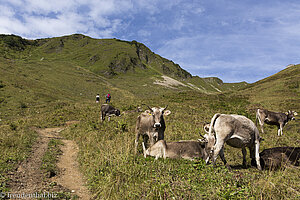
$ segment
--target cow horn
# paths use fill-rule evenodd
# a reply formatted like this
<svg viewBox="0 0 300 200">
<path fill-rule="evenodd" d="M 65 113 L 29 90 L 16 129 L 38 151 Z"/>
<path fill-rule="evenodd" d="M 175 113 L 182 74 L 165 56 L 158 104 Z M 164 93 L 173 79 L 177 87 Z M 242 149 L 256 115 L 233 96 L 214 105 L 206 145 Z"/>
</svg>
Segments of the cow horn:
<svg viewBox="0 0 300 200">
<path fill-rule="evenodd" d="M 166 108 L 167 110 L 168 105 L 163 109 L 163 112 Z"/>
<path fill-rule="evenodd" d="M 200 132 L 199 134 L 202 138 L 206 139 Z"/>
<path fill-rule="evenodd" d="M 152 108 L 148 105 L 147 106 L 151 112 L 153 112 Z"/>
</svg>

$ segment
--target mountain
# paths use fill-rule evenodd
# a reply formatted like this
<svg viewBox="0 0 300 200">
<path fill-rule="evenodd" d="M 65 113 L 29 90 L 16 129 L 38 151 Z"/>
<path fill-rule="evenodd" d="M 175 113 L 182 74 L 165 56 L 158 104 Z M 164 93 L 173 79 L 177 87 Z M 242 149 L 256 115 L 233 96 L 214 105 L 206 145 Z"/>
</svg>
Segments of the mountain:
<svg viewBox="0 0 300 200">
<path fill-rule="evenodd" d="M 116 39 L 95 39 L 79 34 L 74 35 L 52 38 L 33 40 L 27 40 L 15 35 L 0 35 L 0 52 L 3 57 L 9 59 L 26 61 L 31 62 L 63 62 L 86 69 L 100 76 L 111 79 L 116 79 L 120 78 L 123 82 L 122 85 L 124 85 L 124 77 L 130 77 L 130 80 L 139 83 L 138 86 L 145 85 L 153 85 L 153 83 L 163 81 L 165 83 L 160 85 L 172 89 L 177 88 L 178 84 L 169 84 L 169 82 L 164 80 L 166 76 L 181 82 L 180 86 L 187 89 L 199 90 L 208 93 L 232 90 L 248 84 L 244 82 L 237 84 L 225 84 L 219 79 L 214 78 L 210 79 L 203 79 L 199 77 L 194 77 L 188 72 L 172 61 L 162 57 L 156 54 L 143 44 L 136 41 L 124 41 Z M 134 79 L 138 76 L 138 80 Z M 140 79 L 146 79 L 143 81 Z"/>
<path fill-rule="evenodd" d="M 29 107 L 60 100 L 68 100 L 75 101 L 94 98 L 95 94 L 99 93 L 104 96 L 108 92 L 120 98 L 145 99 L 150 96 L 159 95 L 166 93 L 190 91 L 209 94 L 240 90 L 242 95 L 249 96 L 259 104 L 261 99 L 269 99 L 273 102 L 272 92 L 279 92 L 274 89 L 274 84 L 284 95 L 287 87 L 291 92 L 285 95 L 295 96 L 299 90 L 299 65 L 290 67 L 272 76 L 252 84 L 244 82 L 238 83 L 225 83 L 217 77 L 203 78 L 192 75 L 173 62 L 154 53 L 144 45 L 135 41 L 128 42 L 116 39 L 95 39 L 78 34 L 68 36 L 31 40 L 27 40 L 15 35 L 0 35 L 0 103 L 1 115 L 15 115 L 20 107 Z M 8 108 L 14 110 L 7 114 Z M 271 91 L 267 95 L 266 90 Z"/>
</svg>

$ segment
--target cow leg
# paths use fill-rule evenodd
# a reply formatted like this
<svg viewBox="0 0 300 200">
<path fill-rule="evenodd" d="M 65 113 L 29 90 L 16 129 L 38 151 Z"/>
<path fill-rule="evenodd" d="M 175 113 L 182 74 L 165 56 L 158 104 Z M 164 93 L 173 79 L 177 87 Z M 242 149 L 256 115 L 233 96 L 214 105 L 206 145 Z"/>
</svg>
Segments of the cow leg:
<svg viewBox="0 0 300 200">
<path fill-rule="evenodd" d="M 135 155 L 137 152 L 138 143 L 140 135 L 139 133 L 138 133 L 136 134 L 135 145 Z"/>
<path fill-rule="evenodd" d="M 280 129 L 281 137 L 283 134 L 282 130 L 283 128 L 283 124 L 280 124 Z"/>
<path fill-rule="evenodd" d="M 142 144 L 143 148 L 143 152 L 145 159 L 147 157 L 146 152 L 146 148 L 143 142 Z"/>
<path fill-rule="evenodd" d="M 259 139 L 256 139 L 255 142 L 255 156 L 257 168 L 260 170 L 263 170 L 261 168 L 260 161 L 259 152 L 259 148 L 260 144 Z"/>
<path fill-rule="evenodd" d="M 143 144 L 145 147 L 146 149 L 147 147 L 148 137 L 149 136 L 144 134 L 143 137 Z"/>
<path fill-rule="evenodd" d="M 112 116 L 108 116 L 108 121 L 110 121 L 110 117 Z"/>
<path fill-rule="evenodd" d="M 253 146 L 249 147 L 250 156 L 251 160 L 251 166 L 255 166 L 256 168 L 257 164 L 256 166 L 255 153 L 255 148 L 256 147 Z"/>
<path fill-rule="evenodd" d="M 247 152 L 245 147 L 242 148 L 243 162 L 243 167 L 246 168 L 247 164 L 246 160 L 246 156 Z"/>
<path fill-rule="evenodd" d="M 264 129 L 263 128 L 264 122 L 261 123 L 262 122 L 259 122 L 260 124 L 261 130 L 264 135 Z"/>
<path fill-rule="evenodd" d="M 231 170 L 231 168 L 229 164 L 227 162 L 224 155 L 224 148 L 222 148 L 219 152 L 220 157 L 226 167 L 230 170 Z"/>
<path fill-rule="evenodd" d="M 215 163 L 218 156 L 221 150 L 223 151 L 224 142 L 221 142 L 218 140 L 214 147 L 213 157 L 212 162 L 214 167 L 215 165 Z M 221 140 L 221 141 L 225 141 L 223 140 Z"/>
<path fill-rule="evenodd" d="M 277 126 L 278 128 L 278 136 L 281 136 L 282 134 L 282 124 L 281 124 Z"/>
<path fill-rule="evenodd" d="M 103 112 L 101 114 L 101 121 L 104 121 L 105 120 L 105 116 Z"/>
<path fill-rule="evenodd" d="M 219 153 L 220 156 L 222 161 L 223 161 L 224 165 L 228 164 L 227 163 L 227 162 L 224 155 L 224 148 L 222 148 Z"/>
</svg>

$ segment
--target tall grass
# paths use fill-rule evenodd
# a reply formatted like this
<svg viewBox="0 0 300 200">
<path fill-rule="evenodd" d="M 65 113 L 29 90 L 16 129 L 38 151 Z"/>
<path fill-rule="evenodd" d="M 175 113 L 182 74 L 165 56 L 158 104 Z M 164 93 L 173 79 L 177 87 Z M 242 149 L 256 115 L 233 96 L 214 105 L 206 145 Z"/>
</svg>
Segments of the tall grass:
<svg viewBox="0 0 300 200">
<path fill-rule="evenodd" d="M 137 113 L 130 114 L 117 118 L 112 118 L 112 121 L 100 123 L 97 110 L 91 108 L 89 114 L 80 124 L 74 125 L 63 132 L 64 136 L 76 140 L 80 147 L 79 161 L 83 172 L 88 179 L 90 188 L 98 199 L 117 199 L 121 198 L 130 199 L 197 199 L 201 198 L 218 199 L 294 199 L 299 197 L 297 182 L 299 182 L 298 170 L 294 169 L 288 169 L 284 171 L 273 172 L 269 171 L 262 172 L 250 167 L 249 151 L 247 156 L 248 164 L 248 169 L 241 168 L 242 155 L 240 150 L 225 146 L 225 155 L 228 162 L 234 168 L 231 172 L 225 168 L 219 158 L 217 169 L 207 165 L 201 160 L 193 162 L 182 160 L 161 159 L 143 158 L 140 146 L 138 157 L 133 157 L 133 151 L 135 134 L 134 129 Z M 166 118 L 167 128 L 165 135 L 167 141 L 174 141 L 184 139 L 197 139 L 202 131 L 202 123 L 210 119 L 215 112 L 243 114 L 251 118 L 255 117 L 247 108 L 250 103 L 245 97 L 229 95 L 219 97 L 187 93 L 182 93 L 176 97 L 172 96 L 163 100 L 163 105 L 169 104 L 168 108 L 173 112 Z M 295 124 L 291 124 L 288 138 L 278 139 L 277 134 L 264 135 L 265 141 L 261 145 L 261 150 L 270 147 L 284 145 L 296 145 L 289 138 L 294 135 L 296 128 Z M 123 131 L 119 124 L 127 123 L 128 131 Z M 266 131 L 271 132 L 275 129 L 271 127 L 267 127 Z M 149 104 L 156 100 L 150 99 Z M 176 103 L 181 101 L 185 103 Z"/>
</svg>

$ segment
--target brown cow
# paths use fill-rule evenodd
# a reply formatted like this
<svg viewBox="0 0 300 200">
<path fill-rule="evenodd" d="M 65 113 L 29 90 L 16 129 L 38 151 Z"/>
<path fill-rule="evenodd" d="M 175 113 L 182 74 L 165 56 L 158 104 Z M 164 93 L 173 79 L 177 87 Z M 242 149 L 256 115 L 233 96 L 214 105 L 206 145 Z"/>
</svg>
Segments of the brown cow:
<svg viewBox="0 0 300 200">
<path fill-rule="evenodd" d="M 157 142 L 152 146 L 151 146 L 146 150 L 145 146 L 143 144 L 144 155 L 145 159 L 148 155 L 156 157 L 155 158 L 155 159 L 162 158 L 160 157 L 167 158 L 182 158 L 190 160 L 192 160 L 195 158 L 201 158 L 205 160 L 208 156 L 205 150 L 206 144 L 208 143 L 198 140 L 193 141 L 189 140 L 187 141 L 171 142 L 167 142 L 164 140 L 160 140 Z"/>
<path fill-rule="evenodd" d="M 135 147 L 135 153 L 137 152 L 138 142 L 140 136 L 144 137 L 143 138 L 143 145 L 147 145 L 148 140 L 150 140 L 150 146 L 152 146 L 156 141 L 164 139 L 164 132 L 166 128 L 166 126 L 163 115 L 164 116 L 168 116 L 171 112 L 172 111 L 166 110 L 167 106 L 164 108 L 159 108 L 155 107 L 151 108 L 148 106 L 149 110 L 147 110 L 138 116 L 136 123 L 136 127 L 135 132 L 136 132 Z"/>
<path fill-rule="evenodd" d="M 262 133 L 264 133 L 263 127 L 264 123 L 271 125 L 276 125 L 278 128 L 278 136 L 282 135 L 283 134 L 282 131 L 283 128 L 287 123 L 288 122 L 295 119 L 294 115 L 295 117 L 297 114 L 297 112 L 293 111 L 289 111 L 285 113 L 275 112 L 269 111 L 265 109 L 257 109 L 256 116 L 256 126 L 258 121 L 260 125 Z"/>
<path fill-rule="evenodd" d="M 299 162 L 300 156 L 300 147 L 276 147 L 274 148 L 266 149 L 261 152 L 260 155 L 260 162 L 262 169 L 277 170 L 275 169 L 285 168 L 285 167 L 290 165 L 299 166 L 300 160 Z"/>
</svg>

